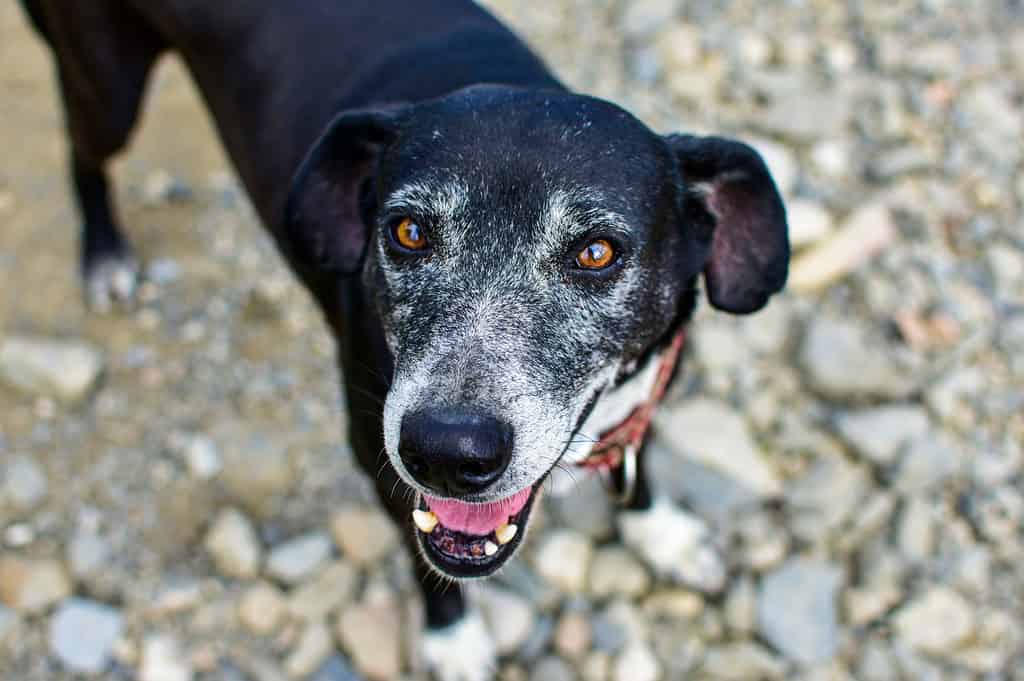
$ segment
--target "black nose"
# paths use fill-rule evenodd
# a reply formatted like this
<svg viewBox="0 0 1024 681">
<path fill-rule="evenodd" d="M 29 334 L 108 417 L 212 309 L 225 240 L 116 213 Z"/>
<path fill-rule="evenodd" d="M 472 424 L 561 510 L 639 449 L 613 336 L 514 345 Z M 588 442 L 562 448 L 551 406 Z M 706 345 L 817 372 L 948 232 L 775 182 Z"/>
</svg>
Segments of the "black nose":
<svg viewBox="0 0 1024 681">
<path fill-rule="evenodd" d="M 499 478 L 506 469 L 511 458 L 513 434 L 510 426 L 488 415 L 456 409 L 420 410 L 405 416 L 402 421 L 399 446 L 401 459 L 409 473 L 422 485 L 444 496 L 459 496 L 481 492 Z"/>
</svg>

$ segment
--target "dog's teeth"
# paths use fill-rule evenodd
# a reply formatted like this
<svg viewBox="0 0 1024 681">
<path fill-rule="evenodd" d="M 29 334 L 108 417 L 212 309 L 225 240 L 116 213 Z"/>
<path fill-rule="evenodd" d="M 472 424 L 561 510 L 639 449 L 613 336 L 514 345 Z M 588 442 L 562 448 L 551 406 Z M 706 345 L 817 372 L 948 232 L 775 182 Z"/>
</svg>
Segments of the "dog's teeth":
<svg viewBox="0 0 1024 681">
<path fill-rule="evenodd" d="M 499 544 L 504 545 L 509 543 L 516 536 L 518 529 L 517 525 L 513 524 L 502 524 L 494 531 Z"/>
<path fill-rule="evenodd" d="M 413 520 L 418 529 L 427 534 L 430 534 L 438 524 L 438 518 L 433 512 L 416 509 L 412 512 Z"/>
<path fill-rule="evenodd" d="M 497 553 L 499 546 L 489 540 L 485 542 L 484 549 L 486 556 L 492 556 Z"/>
</svg>

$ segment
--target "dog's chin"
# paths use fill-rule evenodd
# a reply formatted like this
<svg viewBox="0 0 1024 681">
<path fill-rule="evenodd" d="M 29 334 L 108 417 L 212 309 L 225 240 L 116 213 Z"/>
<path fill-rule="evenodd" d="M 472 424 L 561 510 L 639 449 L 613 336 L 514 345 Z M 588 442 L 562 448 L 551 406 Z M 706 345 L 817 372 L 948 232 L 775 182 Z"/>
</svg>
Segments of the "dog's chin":
<svg viewBox="0 0 1024 681">
<path fill-rule="evenodd" d="M 422 513 L 430 513 L 436 524 L 428 533 L 421 526 L 415 530 L 421 555 L 434 570 L 448 578 L 458 580 L 480 579 L 489 576 L 499 569 L 517 552 L 525 536 L 532 510 L 542 485 L 538 482 L 507 499 L 493 503 L 498 506 L 506 505 L 510 513 L 501 512 L 501 519 L 494 529 L 475 527 L 473 522 L 452 522 L 458 529 L 444 525 L 445 516 L 472 517 L 473 507 L 490 506 L 472 504 L 452 499 L 436 500 L 417 494 L 417 509 Z M 433 514 L 432 508 L 437 509 L 442 504 L 448 509 L 448 513 Z M 514 532 L 508 529 L 515 526 Z"/>
</svg>

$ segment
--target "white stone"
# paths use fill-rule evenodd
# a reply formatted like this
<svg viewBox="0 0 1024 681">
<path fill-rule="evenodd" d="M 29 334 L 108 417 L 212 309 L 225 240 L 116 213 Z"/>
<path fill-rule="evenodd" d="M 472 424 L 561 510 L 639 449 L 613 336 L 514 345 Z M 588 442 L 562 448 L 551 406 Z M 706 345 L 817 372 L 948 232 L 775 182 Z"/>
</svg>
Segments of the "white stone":
<svg viewBox="0 0 1024 681">
<path fill-rule="evenodd" d="M 614 681 L 657 681 L 661 676 L 660 663 L 647 645 L 637 642 L 628 645 L 615 662 L 614 671 Z"/>
<path fill-rule="evenodd" d="M 123 626 L 121 614 L 113 608 L 93 601 L 72 598 L 65 601 L 55 613 L 50 623 L 49 643 L 51 651 L 69 672 L 87 674 L 98 674 L 104 671 L 110 662 L 113 649 L 122 632 Z"/>
<path fill-rule="evenodd" d="M 896 635 L 905 644 L 918 651 L 938 656 L 949 656 L 973 635 L 976 624 L 971 606 L 961 594 L 946 587 L 935 587 L 915 599 L 896 613 L 893 624 Z"/>
<path fill-rule="evenodd" d="M 786 202 L 787 220 L 790 242 L 793 247 L 800 248 L 820 241 L 832 233 L 834 225 L 833 217 L 827 209 L 819 203 L 803 199 L 796 199 Z"/>
<path fill-rule="evenodd" d="M 218 569 L 225 576 L 243 579 L 255 577 L 259 573 L 262 551 L 258 536 L 250 521 L 242 512 L 232 508 L 226 508 L 219 513 L 206 537 L 204 545 Z"/>
<path fill-rule="evenodd" d="M 176 639 L 165 635 L 152 635 L 143 642 L 141 664 L 139 672 L 139 681 L 193 681 L 193 669 L 180 645 Z"/>
<path fill-rule="evenodd" d="M 71 403 L 80 401 L 93 390 L 102 372 L 104 364 L 102 354 L 92 346 L 80 342 L 56 340 L 36 337 L 20 337 L 10 336 L 0 344 L 0 379 L 15 388 L 34 396 L 49 397 Z"/>
<path fill-rule="evenodd" d="M 655 422 L 658 432 L 676 452 L 725 475 L 761 498 L 777 497 L 782 491 L 781 481 L 754 440 L 744 419 L 726 404 L 712 399 L 700 398 L 688 401 L 673 409 L 661 409 L 656 415 Z"/>
<path fill-rule="evenodd" d="M 585 587 L 587 571 L 593 548 L 590 539 L 580 533 L 568 530 L 558 530 L 547 535 L 543 540 L 534 557 L 535 567 L 540 575 L 553 585 L 568 593 L 581 593 Z"/>
<path fill-rule="evenodd" d="M 799 165 L 795 155 L 788 147 L 772 140 L 760 138 L 749 139 L 743 140 L 755 149 L 763 158 L 779 191 L 784 195 L 788 195 L 795 189 L 799 173 Z"/>
</svg>

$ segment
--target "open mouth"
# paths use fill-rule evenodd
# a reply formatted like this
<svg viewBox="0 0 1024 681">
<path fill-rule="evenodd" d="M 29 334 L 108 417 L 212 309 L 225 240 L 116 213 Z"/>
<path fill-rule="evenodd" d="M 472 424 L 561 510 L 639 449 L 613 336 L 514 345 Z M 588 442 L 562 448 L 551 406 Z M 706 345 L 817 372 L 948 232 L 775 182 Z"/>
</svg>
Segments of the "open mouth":
<svg viewBox="0 0 1024 681">
<path fill-rule="evenodd" d="M 413 519 L 418 530 L 417 539 L 427 560 L 437 569 L 452 577 L 464 579 L 486 577 L 498 569 L 514 554 L 522 540 L 539 487 L 539 483 L 501 500 L 482 504 L 469 503 L 450 498 L 442 498 L 420 495 Z"/>
</svg>

